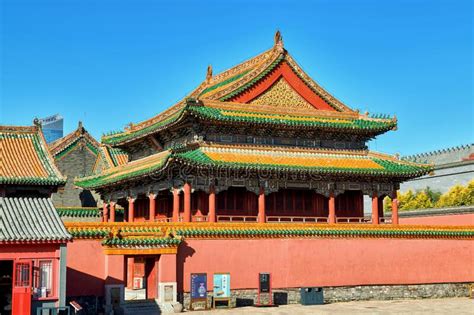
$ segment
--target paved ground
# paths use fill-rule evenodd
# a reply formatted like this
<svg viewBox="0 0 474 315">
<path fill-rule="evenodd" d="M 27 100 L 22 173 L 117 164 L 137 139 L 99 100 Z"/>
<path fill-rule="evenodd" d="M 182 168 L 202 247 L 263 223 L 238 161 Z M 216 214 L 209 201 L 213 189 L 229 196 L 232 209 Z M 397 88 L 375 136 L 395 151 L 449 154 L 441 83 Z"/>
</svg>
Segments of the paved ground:
<svg viewBox="0 0 474 315">
<path fill-rule="evenodd" d="M 197 315 L 206 314 L 234 315 L 235 314 L 253 314 L 257 315 L 262 314 L 292 315 L 315 314 L 447 314 L 454 315 L 467 314 L 474 315 L 474 300 L 466 298 L 449 298 L 445 299 L 402 300 L 384 301 L 364 301 L 337 303 L 314 306 L 288 305 L 271 308 L 262 308 L 248 307 L 233 309 L 222 309 L 210 311 L 205 311 L 193 312 Z"/>
</svg>

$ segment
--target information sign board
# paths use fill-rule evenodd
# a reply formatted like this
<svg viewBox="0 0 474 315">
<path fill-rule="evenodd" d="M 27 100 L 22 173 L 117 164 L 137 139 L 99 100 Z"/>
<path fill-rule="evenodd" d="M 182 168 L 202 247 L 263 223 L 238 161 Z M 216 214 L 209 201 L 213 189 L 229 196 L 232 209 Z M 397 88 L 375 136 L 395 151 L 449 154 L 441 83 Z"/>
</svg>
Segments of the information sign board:
<svg viewBox="0 0 474 315">
<path fill-rule="evenodd" d="M 269 293 L 270 291 L 270 273 L 260 273 L 259 276 L 259 280 L 260 286 L 259 284 L 260 292 L 261 293 Z"/>
<path fill-rule="evenodd" d="M 191 276 L 191 298 L 194 299 L 206 299 L 207 297 L 207 274 L 205 273 L 192 273 Z"/>
<path fill-rule="evenodd" d="M 216 273 L 213 280 L 214 286 L 214 298 L 230 298 L 230 274 L 228 273 Z"/>
</svg>

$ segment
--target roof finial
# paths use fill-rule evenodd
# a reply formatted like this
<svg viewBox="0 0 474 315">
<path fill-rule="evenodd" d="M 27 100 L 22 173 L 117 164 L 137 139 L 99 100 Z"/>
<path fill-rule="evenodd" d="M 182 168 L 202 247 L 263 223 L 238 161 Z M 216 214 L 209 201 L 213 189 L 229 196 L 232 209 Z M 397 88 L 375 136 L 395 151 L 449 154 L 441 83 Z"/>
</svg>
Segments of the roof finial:
<svg viewBox="0 0 474 315">
<path fill-rule="evenodd" d="M 83 124 L 82 121 L 78 121 L 78 129 L 82 129 L 83 128 Z"/>
<path fill-rule="evenodd" d="M 211 81 L 212 77 L 212 65 L 210 65 L 207 67 L 206 82 L 209 83 Z"/>
<path fill-rule="evenodd" d="M 275 47 L 277 47 L 282 50 L 283 48 L 283 38 L 282 40 L 281 32 L 278 30 L 277 30 L 274 37 L 274 43 Z"/>
<path fill-rule="evenodd" d="M 133 130 L 134 126 L 133 122 L 131 122 L 125 126 L 125 129 L 128 130 Z"/>
<path fill-rule="evenodd" d="M 33 121 L 33 123 L 36 127 L 41 128 L 42 126 L 41 120 L 36 117 L 35 117 Z"/>
</svg>

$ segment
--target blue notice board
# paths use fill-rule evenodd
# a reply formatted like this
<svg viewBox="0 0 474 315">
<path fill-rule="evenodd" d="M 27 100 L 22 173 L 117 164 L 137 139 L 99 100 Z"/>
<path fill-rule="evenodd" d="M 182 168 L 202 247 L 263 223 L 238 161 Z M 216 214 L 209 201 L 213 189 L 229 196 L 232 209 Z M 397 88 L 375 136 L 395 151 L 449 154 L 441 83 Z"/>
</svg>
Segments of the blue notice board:
<svg viewBox="0 0 474 315">
<path fill-rule="evenodd" d="M 191 298 L 194 299 L 203 299 L 207 298 L 207 274 L 205 273 L 192 273 L 191 276 Z"/>
<path fill-rule="evenodd" d="M 218 273 L 214 274 L 213 282 L 214 288 L 213 292 L 214 294 L 214 298 L 230 298 L 230 274 L 228 273 Z"/>
</svg>

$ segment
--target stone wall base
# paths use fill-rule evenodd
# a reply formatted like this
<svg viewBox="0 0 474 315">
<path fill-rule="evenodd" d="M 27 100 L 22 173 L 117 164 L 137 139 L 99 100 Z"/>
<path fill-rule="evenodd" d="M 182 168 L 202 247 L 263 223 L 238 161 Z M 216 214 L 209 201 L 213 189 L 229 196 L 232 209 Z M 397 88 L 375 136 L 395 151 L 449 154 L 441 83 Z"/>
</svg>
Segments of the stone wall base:
<svg viewBox="0 0 474 315">
<path fill-rule="evenodd" d="M 406 299 L 438 298 L 459 297 L 469 297 L 469 288 L 472 283 L 446 283 L 442 284 L 426 284 L 404 285 L 384 285 L 362 286 L 328 287 L 323 287 L 324 301 L 326 303 L 343 302 L 365 300 L 383 300 Z M 231 290 L 231 307 L 250 306 L 257 303 L 257 289 L 243 289 L 241 290 Z M 273 298 L 274 304 L 280 305 L 291 304 L 299 304 L 301 299 L 300 292 L 300 288 L 288 288 L 284 289 L 273 289 Z M 179 293 L 179 301 L 183 303 L 186 309 L 189 309 L 190 293 Z M 269 298 L 269 294 L 261 294 L 261 303 L 268 303 Z M 209 293 L 208 300 L 208 306 L 212 306 L 212 293 Z M 197 309 L 199 305 L 195 303 L 194 307 Z"/>
</svg>

